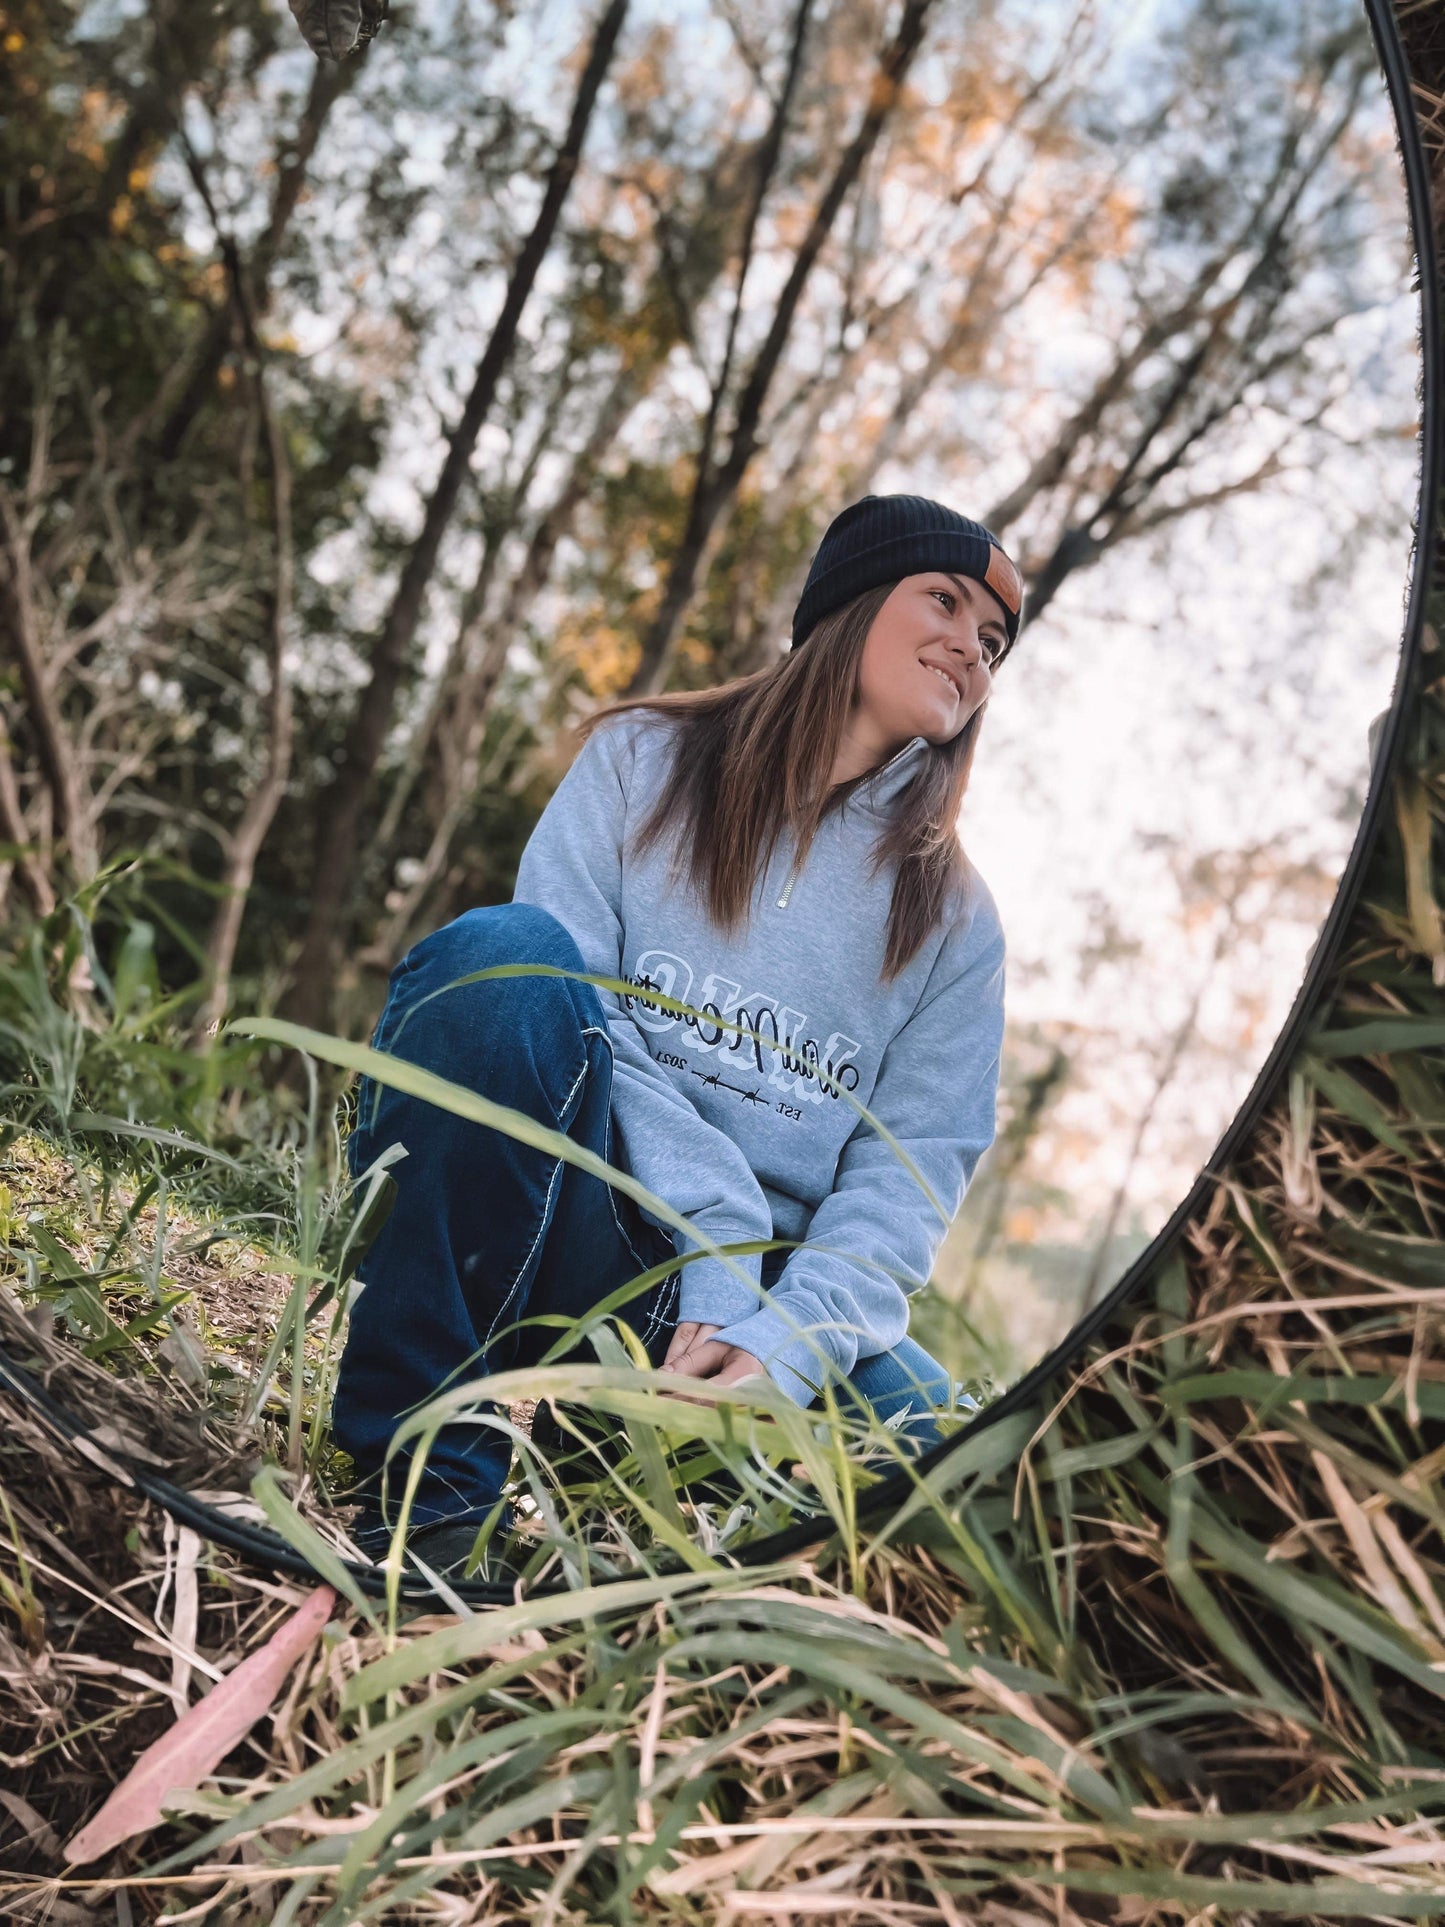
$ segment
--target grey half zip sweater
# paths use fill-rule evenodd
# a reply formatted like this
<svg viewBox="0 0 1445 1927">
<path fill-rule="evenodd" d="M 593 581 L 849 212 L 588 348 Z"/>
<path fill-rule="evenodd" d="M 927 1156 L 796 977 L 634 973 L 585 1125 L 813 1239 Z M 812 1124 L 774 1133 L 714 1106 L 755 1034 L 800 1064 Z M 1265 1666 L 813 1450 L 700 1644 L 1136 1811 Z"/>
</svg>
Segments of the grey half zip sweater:
<svg viewBox="0 0 1445 1927">
<path fill-rule="evenodd" d="M 682 1267 L 679 1318 L 720 1325 L 719 1339 L 753 1353 L 799 1405 L 810 1403 L 828 1365 L 847 1375 L 859 1359 L 893 1348 L 908 1330 L 908 1295 L 927 1283 L 947 1222 L 885 1139 L 816 1074 L 820 1065 L 880 1119 L 921 1173 L 950 1221 L 993 1136 L 1004 1017 L 1005 941 L 993 897 L 972 864 L 948 916 L 892 984 L 881 983 L 893 870 L 869 877 L 869 857 L 892 804 L 929 749 L 917 735 L 826 818 L 800 871 L 791 830 L 784 830 L 754 894 L 749 925 L 730 941 L 710 919 L 691 881 L 669 888 L 666 839 L 639 860 L 628 846 L 659 791 L 678 725 L 654 711 L 612 717 L 591 734 L 540 816 L 520 860 L 513 899 L 547 908 L 574 937 L 587 969 L 637 986 L 626 998 L 599 988 L 613 1046 L 612 1158 L 716 1243 L 774 1238 L 796 1242 L 796 1250 L 693 1258 Z M 648 1001 L 655 990 L 705 1013 L 682 1018 Z M 717 1027 L 719 1016 L 763 1035 L 764 1044 Z M 680 1256 L 702 1245 L 674 1231 Z"/>
</svg>

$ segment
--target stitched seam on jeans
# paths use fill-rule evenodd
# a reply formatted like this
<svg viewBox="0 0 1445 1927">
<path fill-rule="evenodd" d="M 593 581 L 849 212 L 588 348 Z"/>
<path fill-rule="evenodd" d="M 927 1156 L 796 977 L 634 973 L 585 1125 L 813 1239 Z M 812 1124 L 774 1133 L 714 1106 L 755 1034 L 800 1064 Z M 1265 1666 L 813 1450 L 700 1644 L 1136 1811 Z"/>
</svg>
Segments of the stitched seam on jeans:
<svg viewBox="0 0 1445 1927">
<path fill-rule="evenodd" d="M 675 1304 L 680 1282 L 680 1273 L 672 1272 L 663 1282 L 662 1290 L 657 1295 L 656 1308 L 643 1335 L 644 1345 L 661 1323 L 675 1323 Z"/>
<path fill-rule="evenodd" d="M 639 1268 L 643 1270 L 652 1268 L 645 1255 L 639 1252 L 630 1235 L 617 1208 L 616 1196 L 610 1183 L 605 1185 L 609 1204 L 617 1230 L 633 1259 L 637 1261 Z M 581 1035 L 600 1035 L 606 1038 L 611 1052 L 610 1033 L 600 1027 L 591 1026 L 583 1029 Z M 610 1148 L 611 1134 L 611 1111 L 610 1105 L 605 1134 L 605 1142 Z"/>
<path fill-rule="evenodd" d="M 616 1197 L 611 1184 L 604 1181 L 609 1204 L 617 1230 L 633 1258 L 638 1260 L 641 1269 L 649 1268 L 644 1258 L 637 1250 L 617 1209 Z M 581 1033 L 584 1037 L 594 1035 L 604 1037 L 615 1067 L 615 1054 L 612 1049 L 610 1033 L 606 1027 L 584 1026 Z M 610 1101 L 604 1128 L 604 1159 L 611 1144 L 612 1111 Z"/>
<path fill-rule="evenodd" d="M 553 1192 L 561 1173 L 564 1160 L 559 1157 L 556 1161 L 548 1186 L 538 1230 L 514 1277 L 511 1287 L 493 1319 L 482 1341 L 484 1346 L 490 1342 L 498 1323 L 515 1296 L 520 1282 L 548 1224 L 548 1214 Z M 583 1064 L 560 1109 L 559 1119 L 565 1116 L 573 1098 L 586 1076 L 587 1064 L 584 1048 Z"/>
</svg>

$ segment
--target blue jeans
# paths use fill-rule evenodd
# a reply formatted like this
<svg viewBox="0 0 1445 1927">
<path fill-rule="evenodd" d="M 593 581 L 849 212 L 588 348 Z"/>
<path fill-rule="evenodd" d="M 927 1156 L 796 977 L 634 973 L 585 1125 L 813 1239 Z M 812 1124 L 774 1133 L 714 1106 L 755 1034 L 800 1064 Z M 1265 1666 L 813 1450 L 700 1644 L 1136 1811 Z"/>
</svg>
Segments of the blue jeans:
<svg viewBox="0 0 1445 1927">
<path fill-rule="evenodd" d="M 517 1324 L 547 1313 L 579 1318 L 613 1290 L 677 1253 L 671 1233 L 644 1217 L 634 1200 L 589 1172 L 506 1135 L 363 1077 L 347 1155 L 353 1180 L 398 1139 L 409 1153 L 390 1168 L 397 1187 L 395 1203 L 360 1265 L 333 1410 L 333 1435 L 357 1465 L 362 1492 L 374 1498 L 389 1438 L 398 1420 L 444 1386 L 536 1362 L 559 1335 L 559 1327 Z M 568 978 L 522 975 L 457 985 L 457 978 L 498 963 L 541 962 L 579 971 L 586 968 L 574 940 L 557 918 L 538 906 L 516 903 L 471 909 L 418 942 L 395 966 L 372 1045 L 536 1118 L 611 1162 L 612 1041 L 596 986 Z M 485 1519 L 510 1471 L 511 1441 L 490 1427 L 461 1423 L 438 1430 L 410 1512 L 415 1523 L 444 1518 Z M 893 1351 L 860 1360 L 839 1395 L 887 1419 L 911 1407 L 916 1415 L 899 1428 L 923 1447 L 941 1436 L 925 1408 L 948 1399 L 951 1387 L 943 1366 L 907 1337 Z M 662 1363 L 676 1320 L 680 1271 L 674 1270 L 623 1309 L 655 1368 Z M 397 1454 L 387 1475 L 394 1506 L 405 1485 L 405 1455 Z M 770 1285 L 790 1253 L 787 1248 L 764 1254 L 762 1282 Z"/>
</svg>

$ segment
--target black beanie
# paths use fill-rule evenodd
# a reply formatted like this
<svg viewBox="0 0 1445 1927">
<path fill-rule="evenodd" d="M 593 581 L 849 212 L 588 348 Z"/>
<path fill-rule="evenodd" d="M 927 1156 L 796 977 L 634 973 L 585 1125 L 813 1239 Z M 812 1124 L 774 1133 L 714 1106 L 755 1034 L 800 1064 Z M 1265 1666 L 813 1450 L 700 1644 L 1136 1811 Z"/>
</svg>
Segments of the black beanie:
<svg viewBox="0 0 1445 1927">
<path fill-rule="evenodd" d="M 1019 572 L 989 529 L 928 498 L 908 494 L 869 495 L 839 512 L 824 533 L 792 621 L 792 648 L 799 648 L 819 619 L 869 588 L 937 568 L 981 581 L 1003 604 L 1009 643 L 1017 637 L 1023 586 Z"/>
</svg>

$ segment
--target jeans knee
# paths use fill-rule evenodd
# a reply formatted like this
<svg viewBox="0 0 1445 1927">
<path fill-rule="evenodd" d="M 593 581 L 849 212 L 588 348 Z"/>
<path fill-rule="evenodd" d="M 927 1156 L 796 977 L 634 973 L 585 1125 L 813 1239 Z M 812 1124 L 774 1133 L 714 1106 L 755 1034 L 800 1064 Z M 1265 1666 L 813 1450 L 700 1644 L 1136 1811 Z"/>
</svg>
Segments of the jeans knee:
<svg viewBox="0 0 1445 1927">
<path fill-rule="evenodd" d="M 415 949 L 425 946 L 480 953 L 503 952 L 507 961 L 520 960 L 521 955 L 535 952 L 549 962 L 553 949 L 576 951 L 575 941 L 560 920 L 543 907 L 523 902 L 472 906 L 421 939 Z"/>
<path fill-rule="evenodd" d="M 520 902 L 472 907 L 420 940 L 405 957 L 408 975 L 424 970 L 433 989 L 473 972 L 503 964 L 543 964 L 567 971 L 582 971 L 587 967 L 573 936 L 555 915 L 541 906 Z M 572 979 L 527 972 L 493 982 L 504 990 L 518 1017 L 535 1015 L 550 1022 L 557 1020 L 561 999 L 585 1022 L 601 1021 L 595 986 Z M 493 986 L 486 980 L 476 985 L 458 987 L 484 992 Z"/>
<path fill-rule="evenodd" d="M 436 957 L 464 972 L 502 963 L 542 962 L 570 969 L 586 968 L 573 938 L 561 921 L 542 906 L 516 902 L 472 907 L 421 939 L 408 954 L 407 961 L 414 964 Z"/>
</svg>

